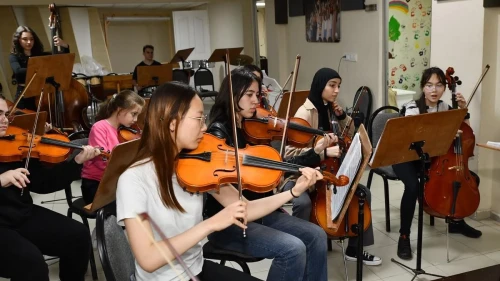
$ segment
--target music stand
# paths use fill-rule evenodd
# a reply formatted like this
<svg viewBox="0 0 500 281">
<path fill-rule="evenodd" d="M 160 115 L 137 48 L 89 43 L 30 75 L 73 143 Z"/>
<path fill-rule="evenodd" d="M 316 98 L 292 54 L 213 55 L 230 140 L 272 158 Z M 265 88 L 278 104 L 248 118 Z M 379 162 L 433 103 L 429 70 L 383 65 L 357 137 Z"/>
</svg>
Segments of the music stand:
<svg viewBox="0 0 500 281">
<path fill-rule="evenodd" d="M 103 85 L 103 92 L 108 95 L 111 95 L 115 93 L 118 93 L 124 89 L 133 89 L 132 75 L 130 74 L 127 74 L 123 75 L 110 75 L 104 76 L 102 77 Z"/>
<path fill-rule="evenodd" d="M 193 48 L 178 50 L 174 56 L 169 63 L 170 64 L 174 64 L 180 62 L 182 62 L 182 69 L 184 69 L 184 63 L 189 56 L 195 48 L 193 46 Z"/>
<path fill-rule="evenodd" d="M 419 208 L 418 209 L 418 232 L 416 268 L 413 269 L 391 258 L 391 261 L 412 271 L 414 274 L 413 281 L 418 275 L 423 274 L 438 277 L 444 276 L 427 273 L 421 268 L 423 217 L 423 196 L 425 183 L 428 179 L 427 171 L 430 164 L 430 157 L 440 156 L 446 154 L 467 112 L 467 108 L 442 112 L 431 113 L 405 117 L 395 118 L 388 120 L 370 162 L 370 166 L 372 169 L 396 164 L 419 160 L 421 165 L 418 193 Z"/>
<path fill-rule="evenodd" d="M 15 118 L 10 122 L 9 126 L 12 126 L 27 130 L 27 131 L 31 132 L 33 128 L 36 116 L 36 113 L 30 113 L 28 114 L 16 115 L 12 116 Z M 43 111 L 38 114 L 40 115 L 39 116 L 37 126 L 35 130 L 35 134 L 38 135 L 44 135 L 45 133 L 45 125 L 47 118 L 47 111 Z"/>
<path fill-rule="evenodd" d="M 94 212 L 102 208 L 116 200 L 116 193 L 117 183 L 122 171 L 132 162 L 139 148 L 140 139 L 136 139 L 131 141 L 119 144 L 113 149 L 99 186 L 92 203 L 84 207 L 89 211 Z"/>
<path fill-rule="evenodd" d="M 168 64 L 163 64 L 165 65 L 161 65 L 141 66 L 137 67 L 137 73 L 138 80 L 137 82 L 139 86 L 144 87 L 154 86 L 158 86 L 167 82 L 172 81 L 172 65 Z"/>
<path fill-rule="evenodd" d="M 346 196 L 342 210 L 336 218 L 332 218 L 331 205 L 332 189 L 328 188 L 326 190 L 326 207 L 327 227 L 336 231 L 344 219 L 352 199 L 355 193 L 359 200 L 358 223 L 353 230 L 358 236 L 357 259 L 357 265 L 356 278 L 358 281 L 362 280 L 363 258 L 363 254 L 364 216 L 364 209 L 366 194 L 363 190 L 357 188 L 369 160 L 372 150 L 372 146 L 370 140 L 363 124 L 362 123 L 358 131 L 361 144 L 362 158 L 360 165 L 353 180 L 350 179 L 351 185 L 349 192 Z M 347 225 L 347 220 L 346 223 L 346 227 L 352 227 Z M 345 187 L 337 187 L 340 188 L 347 188 Z"/>
<path fill-rule="evenodd" d="M 214 50 L 207 62 L 222 62 L 226 63 L 226 52 L 228 49 L 229 53 L 229 60 L 233 60 L 234 59 L 241 53 L 244 48 L 243 47 L 240 47 L 236 48 L 228 48 L 218 49 Z M 227 73 L 228 69 L 225 69 L 225 73 Z"/>
<path fill-rule="evenodd" d="M 54 108 L 56 120 L 55 126 L 59 126 L 63 131 L 64 127 L 64 110 L 65 112 L 63 97 L 61 91 L 69 90 L 72 77 L 72 72 L 75 56 L 74 52 L 67 54 L 62 54 L 34 57 L 30 57 L 28 61 L 26 80 L 27 81 L 31 80 L 32 76 L 36 73 L 36 77 L 33 79 L 32 84 L 27 90 L 25 94 L 25 98 L 39 96 L 42 89 L 45 89 L 45 84 L 49 84 L 55 87 L 55 106 Z"/>
</svg>

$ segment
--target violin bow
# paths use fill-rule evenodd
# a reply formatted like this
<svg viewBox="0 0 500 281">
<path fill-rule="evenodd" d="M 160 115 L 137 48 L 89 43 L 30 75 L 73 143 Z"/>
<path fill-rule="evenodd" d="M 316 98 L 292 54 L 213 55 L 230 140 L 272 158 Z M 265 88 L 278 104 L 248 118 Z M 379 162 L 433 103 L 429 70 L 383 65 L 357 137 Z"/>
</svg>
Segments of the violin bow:
<svg viewBox="0 0 500 281">
<path fill-rule="evenodd" d="M 34 79 L 37 74 L 36 71 L 33 76 L 30 80 L 29 82 L 22 92 L 16 100 L 13 106 L 10 110 L 9 115 L 8 113 L 7 118 L 9 118 L 13 115 L 17 108 L 18 103 L 19 103 L 24 96 L 27 90 L 30 86 Z"/>
<path fill-rule="evenodd" d="M 286 121 L 283 130 L 282 143 L 281 141 L 280 154 L 282 158 L 283 160 L 284 158 L 287 135 L 287 131 L 289 120 L 290 111 L 292 96 L 295 91 L 298 73 L 301 57 L 302 56 L 298 55 L 297 54 L 294 68 L 292 81 L 289 98 L 287 108 L 285 120 Z"/>
<path fill-rule="evenodd" d="M 283 97 L 285 87 L 286 87 L 290 79 L 294 73 L 294 71 L 292 71 L 288 76 L 286 81 L 285 82 L 285 83 L 281 88 L 280 92 L 278 96 L 275 100 L 272 106 L 272 108 L 275 108 L 275 106 L 278 100 Z"/>
<path fill-rule="evenodd" d="M 25 164 L 25 169 L 28 170 L 29 163 L 33 147 L 35 136 L 36 138 L 36 130 L 41 106 L 41 102 L 43 98 L 44 90 L 43 88 L 42 88 L 39 101 L 32 130 L 31 135 L 29 139 L 29 146 Z M 24 192 L 24 188 L 22 188 L 21 191 L 21 196 L 23 196 Z"/>
<path fill-rule="evenodd" d="M 483 72 L 475 86 L 473 91 L 467 102 L 466 108 L 467 107 L 468 107 L 479 86 L 482 82 L 482 81 L 488 72 L 490 68 L 489 64 L 487 64 Z"/>
<path fill-rule="evenodd" d="M 362 96 L 364 89 L 365 91 L 365 86 L 362 86 L 360 93 L 357 98 L 353 106 L 352 111 L 348 116 L 351 117 L 351 121 L 345 125 L 341 132 L 341 135 L 339 136 L 343 136 L 346 130 L 348 130 L 348 127 L 349 129 L 352 122 L 352 116 L 359 100 L 360 100 L 361 94 Z M 335 114 L 334 115 L 336 118 Z"/>
<path fill-rule="evenodd" d="M 168 259 L 166 254 L 162 248 L 151 233 L 147 230 L 143 223 L 144 220 L 148 220 L 152 226 L 159 235 L 162 240 L 167 246 L 169 250 L 175 257 L 186 272 L 189 277 L 191 281 L 200 281 L 189 269 L 168 239 L 157 224 L 155 223 L 147 213 L 140 213 L 136 218 L 150 240 L 156 247 L 160 253 L 177 275 L 182 281 L 189 281 L 182 277 L 182 273 L 178 272 L 178 271 L 172 263 L 172 260 Z"/>
<path fill-rule="evenodd" d="M 235 103 L 232 84 L 232 79 L 230 67 L 229 61 L 230 63 L 229 49 L 226 49 L 225 61 L 226 69 L 226 73 L 229 85 L 230 95 L 232 125 L 233 140 L 235 155 L 235 161 L 237 176 L 237 181 L 239 196 L 239 200 L 243 200 L 242 189 L 242 185 L 240 165 L 239 154 L 237 130 L 237 124 L 235 107 Z M 243 236 L 246 237 L 246 232 L 247 231 L 243 230 Z"/>
</svg>

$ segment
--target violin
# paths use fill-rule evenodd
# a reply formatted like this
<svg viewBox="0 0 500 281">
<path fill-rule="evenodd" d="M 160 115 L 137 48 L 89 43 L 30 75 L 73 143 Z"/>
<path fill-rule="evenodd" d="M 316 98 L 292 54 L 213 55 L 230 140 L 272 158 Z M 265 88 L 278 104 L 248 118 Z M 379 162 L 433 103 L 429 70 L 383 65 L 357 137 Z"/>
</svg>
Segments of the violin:
<svg viewBox="0 0 500 281">
<path fill-rule="evenodd" d="M 142 130 L 141 129 L 137 124 L 133 124 L 132 126 L 128 127 L 124 126 L 120 126 L 118 129 L 118 136 L 120 143 L 121 143 L 133 140 L 138 139 L 140 138 L 142 134 Z"/>
<path fill-rule="evenodd" d="M 473 156 L 473 152 L 475 144 L 475 137 L 472 128 L 466 123 L 462 121 L 458 135 L 454 140 L 446 154 L 432 159 L 429 172 L 430 178 L 425 186 L 424 193 L 424 210 L 432 216 L 444 218 L 460 219 L 472 215 L 478 208 L 480 201 L 480 196 L 477 183 L 475 179 L 471 174 L 468 167 L 469 158 Z M 458 104 L 456 100 L 456 85 L 462 84 L 457 76 L 453 77 L 454 69 L 450 66 L 446 71 L 446 76 L 447 84 L 452 94 L 452 104 L 454 109 L 458 109 Z"/>
<path fill-rule="evenodd" d="M 281 139 L 283 135 L 286 121 L 282 118 L 277 117 L 272 111 L 265 110 L 264 108 L 256 108 L 256 118 L 244 119 L 242 123 L 242 129 L 246 138 L 250 143 L 257 144 L 270 144 L 271 141 Z M 313 129 L 307 121 L 296 117 L 292 118 L 290 118 L 288 126 L 287 143 L 296 147 L 302 148 L 307 146 L 312 140 L 314 136 L 318 135 L 322 136 L 327 134 L 321 130 Z"/>
<path fill-rule="evenodd" d="M 221 184 L 237 182 L 237 175 L 235 165 L 236 159 L 233 147 L 229 146 L 225 143 L 225 139 L 220 139 L 210 134 L 205 133 L 202 140 L 197 148 L 188 152 L 181 152 L 176 163 L 175 170 L 179 184 L 186 191 L 193 193 L 206 192 L 214 190 L 218 191 Z M 288 172 L 299 173 L 299 168 L 303 168 L 303 166 L 283 162 L 279 153 L 271 147 L 266 145 L 247 146 L 244 148 L 240 148 L 238 159 L 241 164 L 241 188 L 250 190 L 259 193 L 264 193 L 273 190 L 281 181 L 283 172 Z M 340 186 L 344 186 L 349 183 L 349 179 L 345 176 L 336 177 L 332 174 L 327 172 L 323 172 L 324 181 Z M 196 173 L 192 172 L 196 169 Z"/>
<path fill-rule="evenodd" d="M 47 134 L 40 136 L 31 134 L 24 130 L 17 127 L 9 126 L 6 132 L 6 136 L 0 137 L 0 144 L 2 148 L 0 152 L 0 162 L 17 162 L 29 157 L 33 158 L 37 158 L 42 162 L 54 164 L 65 161 L 71 153 L 71 149 L 83 149 L 83 145 L 78 145 L 70 142 L 66 136 L 61 134 Z M 110 157 L 109 152 L 102 151 L 101 155 L 104 159 L 108 159 Z M 31 150 L 30 149 L 30 144 L 32 141 Z"/>
</svg>

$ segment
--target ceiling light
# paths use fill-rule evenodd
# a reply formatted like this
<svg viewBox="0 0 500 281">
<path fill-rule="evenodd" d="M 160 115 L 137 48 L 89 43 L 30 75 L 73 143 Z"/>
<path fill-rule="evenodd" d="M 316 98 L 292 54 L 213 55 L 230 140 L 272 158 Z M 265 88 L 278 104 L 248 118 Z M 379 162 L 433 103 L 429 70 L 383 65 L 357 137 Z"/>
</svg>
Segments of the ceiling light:
<svg viewBox="0 0 500 281">
<path fill-rule="evenodd" d="M 265 2 L 256 2 L 256 6 L 259 7 L 265 7 Z"/>
</svg>

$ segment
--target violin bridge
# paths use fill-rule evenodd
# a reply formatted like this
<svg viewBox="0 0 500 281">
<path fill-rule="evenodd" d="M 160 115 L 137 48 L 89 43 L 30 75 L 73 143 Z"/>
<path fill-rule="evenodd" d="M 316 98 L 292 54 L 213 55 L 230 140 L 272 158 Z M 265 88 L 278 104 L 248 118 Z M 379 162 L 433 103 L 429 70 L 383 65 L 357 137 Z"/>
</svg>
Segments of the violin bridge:
<svg viewBox="0 0 500 281">
<path fill-rule="evenodd" d="M 278 119 L 278 117 L 274 117 L 274 127 L 276 127 Z"/>
</svg>

